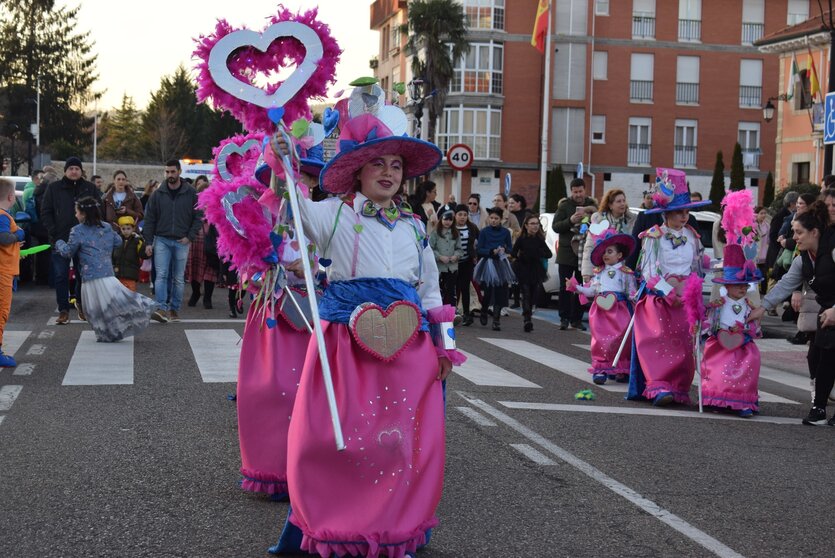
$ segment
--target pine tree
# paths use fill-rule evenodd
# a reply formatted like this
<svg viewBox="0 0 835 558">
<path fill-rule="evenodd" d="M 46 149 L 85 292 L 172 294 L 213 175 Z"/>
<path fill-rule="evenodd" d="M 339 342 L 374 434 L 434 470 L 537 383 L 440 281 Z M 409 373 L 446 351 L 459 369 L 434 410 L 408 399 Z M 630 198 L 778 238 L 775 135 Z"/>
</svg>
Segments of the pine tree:
<svg viewBox="0 0 835 558">
<path fill-rule="evenodd" d="M 100 158 L 124 161 L 135 161 L 144 159 L 142 149 L 136 133 L 141 129 L 141 114 L 131 97 L 126 94 L 123 97 L 121 106 L 111 114 L 107 114 L 99 126 L 100 134 L 98 153 Z"/>
<path fill-rule="evenodd" d="M 730 191 L 739 191 L 745 189 L 745 178 L 743 158 L 741 145 L 737 142 L 734 148 L 730 173 Z"/>
<path fill-rule="evenodd" d="M 775 190 L 773 174 L 769 172 L 766 178 L 764 189 L 763 198 L 763 202 L 762 202 L 765 207 L 769 207 L 773 203 L 775 196 Z"/>
<path fill-rule="evenodd" d="M 566 196 L 567 188 L 565 178 L 561 166 L 557 164 L 548 174 L 546 184 L 546 212 L 551 213 L 556 212 L 559 201 Z"/>
<path fill-rule="evenodd" d="M 711 187 L 709 197 L 712 203 L 712 208 L 717 211 L 718 211 L 721 206 L 721 202 L 725 195 L 724 174 L 724 166 L 722 150 L 721 150 L 717 152 L 715 165 L 711 183 Z"/>
</svg>

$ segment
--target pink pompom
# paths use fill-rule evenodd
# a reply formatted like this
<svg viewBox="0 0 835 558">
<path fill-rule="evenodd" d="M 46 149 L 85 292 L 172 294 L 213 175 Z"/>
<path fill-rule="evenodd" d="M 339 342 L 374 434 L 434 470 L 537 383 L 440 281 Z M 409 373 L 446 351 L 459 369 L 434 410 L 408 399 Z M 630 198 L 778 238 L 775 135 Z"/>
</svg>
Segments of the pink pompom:
<svg viewBox="0 0 835 558">
<path fill-rule="evenodd" d="M 702 321 L 705 311 L 702 292 L 703 283 L 703 279 L 693 272 L 687 279 L 684 286 L 682 296 L 688 323 L 691 328 L 697 327 Z"/>
<path fill-rule="evenodd" d="M 751 192 L 746 190 L 728 192 L 722 201 L 723 212 L 721 225 L 726 234 L 727 244 L 739 244 L 748 245 L 754 242 L 755 216 L 753 209 L 753 200 Z"/>
</svg>

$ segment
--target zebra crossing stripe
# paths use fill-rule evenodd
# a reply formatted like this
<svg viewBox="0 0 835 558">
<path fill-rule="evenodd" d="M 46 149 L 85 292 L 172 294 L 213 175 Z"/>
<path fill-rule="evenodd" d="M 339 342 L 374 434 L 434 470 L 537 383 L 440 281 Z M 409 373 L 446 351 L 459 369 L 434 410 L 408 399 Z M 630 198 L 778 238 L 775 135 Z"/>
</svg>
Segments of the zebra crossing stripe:
<svg viewBox="0 0 835 558">
<path fill-rule="evenodd" d="M 100 343 L 96 341 L 94 331 L 82 331 L 61 385 L 67 386 L 96 385 L 131 385 L 134 381 L 134 338 L 130 337 L 114 343 Z"/>
<path fill-rule="evenodd" d="M 453 368 L 454 372 L 462 376 L 476 385 L 483 386 L 524 388 L 542 388 L 540 386 L 474 355 L 465 351 L 461 351 L 467 358 L 466 362 L 459 367 Z"/>
<path fill-rule="evenodd" d="M 0 411 L 9 411 L 22 390 L 22 386 L 18 385 L 8 385 L 0 387 Z"/>
<path fill-rule="evenodd" d="M 8 331 L 8 330 L 3 333 L 3 340 L 2 347 L 3 353 L 13 357 L 28 338 L 32 331 Z"/>
<path fill-rule="evenodd" d="M 241 346 L 241 337 L 234 329 L 215 329 L 201 330 L 187 329 L 185 332 L 204 383 L 236 382 Z"/>
</svg>

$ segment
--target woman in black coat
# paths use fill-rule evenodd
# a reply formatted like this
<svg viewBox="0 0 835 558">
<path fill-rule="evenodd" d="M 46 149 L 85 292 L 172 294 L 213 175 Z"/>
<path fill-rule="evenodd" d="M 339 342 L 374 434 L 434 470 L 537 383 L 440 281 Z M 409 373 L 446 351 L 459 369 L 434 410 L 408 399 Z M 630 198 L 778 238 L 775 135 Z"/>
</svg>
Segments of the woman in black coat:
<svg viewBox="0 0 835 558">
<path fill-rule="evenodd" d="M 521 234 L 514 244 L 511 255 L 514 259 L 513 265 L 522 298 L 522 306 L 525 332 L 533 331 L 532 316 L 533 301 L 540 286 L 547 277 L 546 265 L 543 261 L 551 258 L 553 254 L 547 245 L 538 215 L 532 214 L 525 218 Z"/>
<path fill-rule="evenodd" d="M 796 290 L 804 280 L 816 294 L 816 300 L 821 308 L 818 318 L 818 328 L 810 345 L 807 357 L 810 374 L 814 380 L 815 390 L 813 406 L 803 423 L 813 425 L 826 422 L 826 408 L 829 395 L 835 383 L 835 290 L 835 228 L 830 226 L 827 208 L 823 202 L 817 200 L 802 214 L 796 217 L 792 224 L 793 236 L 800 251 L 801 264 L 798 272 L 790 269 L 763 299 L 763 305 L 751 311 L 750 320 L 760 320 L 767 309 L 771 309 L 785 298 L 785 293 Z M 826 423 L 835 427 L 835 415 Z"/>
</svg>

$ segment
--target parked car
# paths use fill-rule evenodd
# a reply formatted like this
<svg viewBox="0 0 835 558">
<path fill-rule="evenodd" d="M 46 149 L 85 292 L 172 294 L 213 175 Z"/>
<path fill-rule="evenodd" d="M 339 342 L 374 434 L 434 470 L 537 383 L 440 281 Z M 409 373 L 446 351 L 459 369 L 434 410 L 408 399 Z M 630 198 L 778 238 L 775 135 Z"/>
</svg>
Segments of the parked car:
<svg viewBox="0 0 835 558">
<path fill-rule="evenodd" d="M 553 255 L 548 262 L 547 278 L 543 285 L 546 294 L 553 298 L 559 291 L 559 282 L 558 265 L 556 261 L 556 255 L 559 242 L 559 235 L 552 230 L 551 225 L 554 217 L 554 213 L 543 213 L 540 218 L 542 226 L 546 234 L 546 243 L 553 250 Z M 715 222 L 721 219 L 720 214 L 710 211 L 691 211 L 698 224 L 698 229 L 705 252 L 711 258 L 711 268 L 717 263 L 714 253 L 712 241 L 712 229 Z M 702 292 L 709 293 L 711 288 L 711 281 L 705 281 Z M 632 207 L 631 211 L 636 214 L 640 213 L 644 209 Z"/>
</svg>

